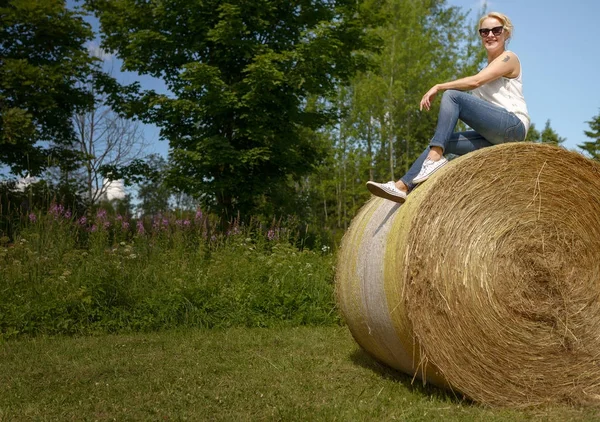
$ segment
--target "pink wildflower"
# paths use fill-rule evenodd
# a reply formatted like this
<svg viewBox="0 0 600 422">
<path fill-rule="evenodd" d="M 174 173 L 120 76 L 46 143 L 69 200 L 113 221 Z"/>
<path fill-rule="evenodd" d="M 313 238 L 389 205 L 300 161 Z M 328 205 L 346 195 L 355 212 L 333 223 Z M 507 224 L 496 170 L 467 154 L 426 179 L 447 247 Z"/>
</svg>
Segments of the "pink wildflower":
<svg viewBox="0 0 600 422">
<path fill-rule="evenodd" d="M 137 229 L 137 233 L 141 235 L 145 233 L 145 231 L 144 226 L 142 220 L 138 221 L 136 225 Z"/>
<path fill-rule="evenodd" d="M 267 237 L 269 241 L 273 241 L 277 239 L 278 237 L 278 232 L 273 229 L 270 229 L 267 233 Z"/>
<path fill-rule="evenodd" d="M 54 203 L 49 210 L 49 214 L 53 215 L 55 220 L 63 214 L 64 211 L 64 207 L 62 205 Z"/>
<path fill-rule="evenodd" d="M 96 217 L 101 220 L 104 220 L 106 218 L 107 214 L 106 210 L 102 209 L 101 209 L 99 210 L 98 211 Z"/>
</svg>

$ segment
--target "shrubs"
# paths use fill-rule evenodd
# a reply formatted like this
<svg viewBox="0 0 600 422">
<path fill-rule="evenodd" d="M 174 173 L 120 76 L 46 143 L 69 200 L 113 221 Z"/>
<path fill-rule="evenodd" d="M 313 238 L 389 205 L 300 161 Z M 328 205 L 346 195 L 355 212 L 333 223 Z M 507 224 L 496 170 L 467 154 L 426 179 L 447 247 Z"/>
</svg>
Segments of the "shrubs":
<svg viewBox="0 0 600 422">
<path fill-rule="evenodd" d="M 281 228 L 264 230 L 234 224 L 228 234 L 216 235 L 210 229 L 211 223 L 201 214 L 189 219 L 174 220 L 163 217 L 145 222 L 129 222 L 118 216 L 111 217 L 101 213 L 90 219 L 75 220 L 63 210 L 56 209 L 45 215 L 29 216 L 30 222 L 12 242 L 0 241 L 0 335 L 6 338 L 21 334 L 87 334 L 97 332 L 143 331 L 186 326 L 213 328 L 237 326 L 270 327 L 283 325 L 334 324 L 338 322 L 333 299 L 333 258 L 331 254 L 297 248 Z"/>
</svg>

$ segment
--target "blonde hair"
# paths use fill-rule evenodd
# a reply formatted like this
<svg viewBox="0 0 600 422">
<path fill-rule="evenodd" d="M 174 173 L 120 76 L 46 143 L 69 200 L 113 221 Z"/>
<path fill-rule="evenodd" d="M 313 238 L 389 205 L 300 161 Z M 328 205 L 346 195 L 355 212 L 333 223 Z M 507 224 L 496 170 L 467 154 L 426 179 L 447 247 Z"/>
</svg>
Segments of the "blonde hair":
<svg viewBox="0 0 600 422">
<path fill-rule="evenodd" d="M 506 15 L 499 12 L 491 12 L 481 17 L 479 21 L 478 28 L 480 28 L 484 20 L 488 18 L 495 18 L 501 22 L 505 32 L 507 32 L 506 40 L 512 37 L 513 31 L 513 25 L 509 18 Z"/>
</svg>

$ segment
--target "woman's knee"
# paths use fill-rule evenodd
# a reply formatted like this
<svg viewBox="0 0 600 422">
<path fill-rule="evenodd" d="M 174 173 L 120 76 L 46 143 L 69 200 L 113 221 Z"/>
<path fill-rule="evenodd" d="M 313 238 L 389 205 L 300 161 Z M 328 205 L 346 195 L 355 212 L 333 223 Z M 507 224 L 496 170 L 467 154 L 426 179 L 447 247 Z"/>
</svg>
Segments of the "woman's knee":
<svg viewBox="0 0 600 422">
<path fill-rule="evenodd" d="M 447 101 L 457 102 L 457 100 L 460 96 L 464 94 L 464 92 L 457 90 L 445 90 L 442 96 L 442 101 L 446 100 Z"/>
</svg>

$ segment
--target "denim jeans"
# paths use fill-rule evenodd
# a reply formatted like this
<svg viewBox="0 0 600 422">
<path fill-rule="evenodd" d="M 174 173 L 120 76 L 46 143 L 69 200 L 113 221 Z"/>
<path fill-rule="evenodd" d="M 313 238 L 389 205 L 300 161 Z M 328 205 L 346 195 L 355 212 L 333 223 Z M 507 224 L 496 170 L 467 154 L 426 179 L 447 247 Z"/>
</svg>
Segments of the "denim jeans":
<svg viewBox="0 0 600 422">
<path fill-rule="evenodd" d="M 410 190 L 415 186 L 412 182 L 421 169 L 431 147 L 436 146 L 442 148 L 443 152 L 458 155 L 463 155 L 478 149 L 507 142 L 521 141 L 525 139 L 526 133 L 525 126 L 517 116 L 503 108 L 490 103 L 465 92 L 453 90 L 443 92 L 436 130 L 430 144 L 412 165 L 408 171 L 400 180 L 406 184 Z M 459 119 L 474 130 L 462 132 L 453 132 Z"/>
</svg>

